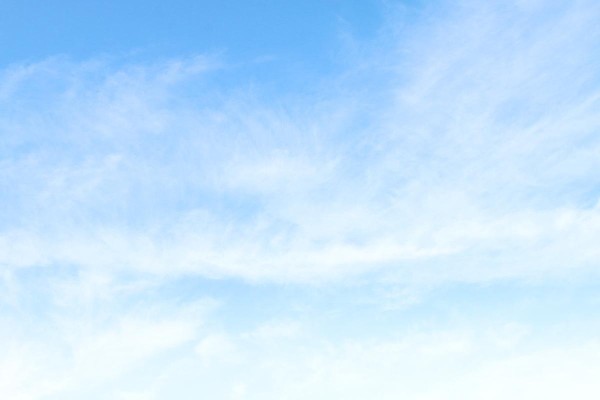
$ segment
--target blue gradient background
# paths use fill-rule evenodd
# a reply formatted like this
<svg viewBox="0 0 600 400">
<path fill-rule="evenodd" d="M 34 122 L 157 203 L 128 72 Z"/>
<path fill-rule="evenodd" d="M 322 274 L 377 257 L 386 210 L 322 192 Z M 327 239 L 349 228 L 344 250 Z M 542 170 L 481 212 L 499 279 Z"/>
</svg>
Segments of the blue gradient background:
<svg viewBox="0 0 600 400">
<path fill-rule="evenodd" d="M 600 242 L 600 6 L 594 1 L 530 0 L 494 1 L 336 1 L 273 2 L 257 1 L 97 1 L 57 1 L 2 1 L 0 10 L 0 397 L 10 399 L 532 399 L 597 399 L 600 392 L 599 282 Z"/>
</svg>

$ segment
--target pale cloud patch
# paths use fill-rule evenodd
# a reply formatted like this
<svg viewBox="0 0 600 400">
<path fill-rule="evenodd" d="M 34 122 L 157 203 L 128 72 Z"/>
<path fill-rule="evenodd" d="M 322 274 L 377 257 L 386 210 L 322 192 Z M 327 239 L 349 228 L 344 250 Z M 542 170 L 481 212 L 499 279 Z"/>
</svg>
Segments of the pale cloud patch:
<svg viewBox="0 0 600 400">
<path fill-rule="evenodd" d="M 207 363 L 218 363 L 235 359 L 236 355 L 236 347 L 234 343 L 227 335 L 221 334 L 211 334 L 201 339 L 195 346 L 194 349 L 195 354 Z"/>
<path fill-rule="evenodd" d="M 480 5 L 464 2 L 443 19 L 434 13 L 428 22 L 405 31 L 383 30 L 389 37 L 372 45 L 383 47 L 364 67 L 377 72 L 364 91 L 360 68 L 327 87 L 318 87 L 310 99 L 305 95 L 279 102 L 262 101 L 252 90 L 226 90 L 211 84 L 211 74 L 219 74 L 220 63 L 205 57 L 143 65 L 116 66 L 102 61 L 79 63 L 56 60 L 12 69 L 4 74 L 7 101 L 25 99 L 45 81 L 56 82 L 30 101 L 17 102 L 17 113 L 0 117 L 6 139 L 0 182 L 6 193 L 6 217 L 0 228 L 0 262 L 10 268 L 67 264 L 95 270 L 122 271 L 160 276 L 194 275 L 272 282 L 327 282 L 381 274 L 424 285 L 458 281 L 471 282 L 561 275 L 575 269 L 589 271 L 597 256 L 597 177 L 599 144 L 595 136 L 599 91 L 589 60 L 595 46 L 593 16 L 598 8 L 587 2 L 552 7 Z M 40 108 L 37 101 L 47 101 L 48 107 Z"/>
<path fill-rule="evenodd" d="M 208 398 L 283 399 L 598 398 L 598 340 L 589 332 L 572 341 L 566 323 L 548 334 L 542 322 L 498 318 L 485 295 L 474 296 L 491 315 L 456 327 L 436 326 L 437 314 L 425 305 L 429 292 L 455 284 L 492 285 L 496 283 L 595 282 L 600 258 L 600 140 L 600 86 L 596 67 L 600 10 L 595 2 L 522 1 L 436 3 L 407 24 L 401 11 L 392 15 L 365 57 L 308 93 L 271 99 L 258 88 L 220 86 L 215 77 L 227 63 L 205 56 L 123 65 L 114 60 L 71 61 L 58 58 L 0 70 L 0 269 L 0 396 L 12 399 L 197 399 L 200 394 Z M 363 326 L 363 333 L 320 331 L 317 322 L 337 312 L 349 327 L 365 305 L 404 318 L 414 310 L 422 313 L 402 331 L 382 316 L 382 326 Z M 231 303 L 244 303 L 240 321 L 229 321 L 214 298 L 203 299 L 204 291 L 229 293 Z M 299 296 L 268 312 L 255 294 L 275 289 Z M 579 323 L 593 333 L 596 321 L 578 308 Z M 340 289 L 342 300 L 322 294 Z"/>
</svg>

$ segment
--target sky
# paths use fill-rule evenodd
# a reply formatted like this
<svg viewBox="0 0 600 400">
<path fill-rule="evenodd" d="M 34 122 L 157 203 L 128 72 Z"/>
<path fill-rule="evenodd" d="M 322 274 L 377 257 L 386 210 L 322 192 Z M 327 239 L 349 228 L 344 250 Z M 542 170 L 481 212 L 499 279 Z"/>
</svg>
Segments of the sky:
<svg viewBox="0 0 600 400">
<path fill-rule="evenodd" d="M 73 399 L 159 400 L 164 399 L 597 399 L 600 394 L 600 35 L 600 3 L 592 0 L 424 1 L 413 0 L 268 2 L 264 1 L 3 1 L 0 7 L 0 397 L 14 400 Z"/>
</svg>

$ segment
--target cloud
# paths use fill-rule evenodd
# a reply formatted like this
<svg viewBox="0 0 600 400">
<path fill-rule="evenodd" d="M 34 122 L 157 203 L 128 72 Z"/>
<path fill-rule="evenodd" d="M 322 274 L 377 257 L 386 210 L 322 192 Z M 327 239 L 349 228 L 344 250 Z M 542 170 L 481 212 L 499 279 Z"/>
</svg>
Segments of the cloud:
<svg viewBox="0 0 600 400">
<path fill-rule="evenodd" d="M 599 83 L 594 68 L 597 6 L 588 2 L 480 4 L 462 2 L 454 6 L 440 4 L 401 29 L 402 12 L 395 13 L 381 39 L 372 43 L 374 56 L 358 68 L 349 67 L 333 83 L 317 85 L 314 92 L 280 100 L 261 99 L 260 89 L 227 88 L 212 82 L 227 63 L 205 57 L 132 65 L 99 60 L 79 62 L 58 59 L 7 68 L 2 74 L 2 101 L 8 108 L 0 116 L 3 140 L 0 184 L 5 195 L 0 232 L 1 263 L 9 268 L 62 265 L 161 275 L 197 274 L 201 276 L 242 278 L 249 281 L 322 282 L 378 274 L 414 281 L 477 281 L 510 278 L 518 279 L 591 267 L 598 254 L 594 245 L 599 237 L 597 175 L 600 144 L 597 139 Z M 576 242 L 578 257 L 572 254 Z"/>
<path fill-rule="evenodd" d="M 203 56 L 156 61 L 50 59 L 4 67 L 0 75 L 0 396 L 12 399 L 130 399 L 243 398 L 247 399 L 372 398 L 598 398 L 598 341 L 589 332 L 596 332 L 597 298 L 589 296 L 597 279 L 600 235 L 600 83 L 597 72 L 600 8 L 594 1 L 518 1 L 502 2 L 442 1 L 418 5 L 392 4 L 378 37 L 350 44 L 336 71 L 296 92 L 270 92 L 267 85 L 229 81 L 230 73 L 244 75 L 246 66 L 230 66 L 224 57 Z M 525 283 L 539 287 L 521 298 L 510 291 Z"/>
<path fill-rule="evenodd" d="M 168 304 L 164 298 L 148 300 L 144 302 L 137 301 L 130 294 L 115 301 L 100 299 L 90 302 L 82 302 L 80 298 L 74 298 L 75 302 L 68 304 L 45 304 L 41 313 L 22 304 L 17 308 L 20 313 L 11 318 L 6 312 L 0 322 L 0 333 L 3 344 L 0 348 L 0 370 L 3 378 L 0 382 L 0 394 L 16 399 L 68 398 L 116 396 L 119 391 L 126 397 L 131 385 L 130 376 L 145 380 L 156 373 L 156 367 L 182 350 L 190 352 L 194 341 L 212 307 L 210 301 L 191 301 L 178 307 Z M 22 312 L 27 312 L 27 318 L 22 318 Z M 39 288 L 36 296 L 41 296 Z"/>
<path fill-rule="evenodd" d="M 339 396 L 351 399 L 358 399 L 370 394 L 386 400 L 401 397 L 414 399 L 506 397 L 527 393 L 533 396 L 546 395 L 553 399 L 558 399 L 569 393 L 579 393 L 585 398 L 592 398 L 600 389 L 594 380 L 598 355 L 598 342 L 587 339 L 580 343 L 547 343 L 545 335 L 538 332 L 531 338 L 523 338 L 523 327 L 513 323 L 501 324 L 484 329 L 476 321 L 475 325 L 456 327 L 452 329 L 423 329 L 385 339 L 357 339 L 332 342 L 319 339 L 282 347 L 267 340 L 260 345 L 243 342 L 243 337 L 216 335 L 207 336 L 201 341 L 203 349 L 210 349 L 211 360 L 179 354 L 161 366 L 160 380 L 155 380 L 151 390 L 146 389 L 142 393 L 151 398 L 164 398 L 170 395 L 178 395 L 183 399 L 192 398 L 200 393 L 223 398 L 239 397 L 251 399 L 266 398 L 305 398 L 309 395 L 321 400 Z M 227 354 L 222 352 L 225 342 L 228 355 L 236 343 L 245 345 L 236 349 L 245 355 L 236 362 L 218 363 L 214 356 Z M 510 342 L 497 342 L 497 335 L 516 329 L 521 339 Z M 134 385 L 129 392 L 136 394 Z"/>
</svg>

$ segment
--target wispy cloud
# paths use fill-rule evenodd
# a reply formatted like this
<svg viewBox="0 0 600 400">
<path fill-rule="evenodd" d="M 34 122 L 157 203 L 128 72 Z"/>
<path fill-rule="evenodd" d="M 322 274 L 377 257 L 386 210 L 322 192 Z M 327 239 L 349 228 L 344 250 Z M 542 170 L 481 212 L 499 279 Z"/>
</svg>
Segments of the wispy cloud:
<svg viewBox="0 0 600 400">
<path fill-rule="evenodd" d="M 107 62 L 78 63 L 56 60 L 12 68 L 3 74 L 4 104 L 13 109 L 2 116 L 4 143 L 3 180 L 5 206 L 2 241 L 4 264 L 28 266 L 68 263 L 106 268 L 124 268 L 155 273 L 186 273 L 274 280 L 321 280 L 387 268 L 409 270 L 414 259 L 446 263 L 465 255 L 478 266 L 444 274 L 470 280 L 489 277 L 484 265 L 494 263 L 494 276 L 516 277 L 547 269 L 532 265 L 530 252 L 552 253 L 545 265 L 552 270 L 588 265 L 597 255 L 593 245 L 598 235 L 598 80 L 595 73 L 596 7 L 589 3 L 539 5 L 531 4 L 482 5 L 465 3 L 452 7 L 448 18 L 433 13 L 425 23 L 400 31 L 378 46 L 392 54 L 371 60 L 370 68 L 346 75 L 329 87 L 322 85 L 310 98 L 265 102 L 252 93 L 221 89 L 209 82 L 219 72 L 219 63 L 202 58 L 145 65 L 113 66 Z M 574 260 L 568 242 L 577 242 L 579 257 Z M 363 76 L 377 72 L 365 92 Z M 372 100 L 378 107 L 361 108 Z"/>
<path fill-rule="evenodd" d="M 517 318 L 472 318 L 457 327 L 433 323 L 426 314 L 403 331 L 386 325 L 364 335 L 328 335 L 320 324 L 305 323 L 314 287 L 344 294 L 319 309 L 317 320 L 344 313 L 347 324 L 363 305 L 389 314 L 417 306 L 432 288 L 466 283 L 539 282 L 596 277 L 600 250 L 600 82 L 598 78 L 599 6 L 591 1 L 466 2 L 413 6 L 393 5 L 378 38 L 349 45 L 348 65 L 304 91 L 276 97 L 257 85 L 222 85 L 221 78 L 235 68 L 223 57 L 208 56 L 135 63 L 106 59 L 81 61 L 58 58 L 8 67 L 0 72 L 0 341 L 0 394 L 15 399 L 64 398 L 115 398 L 132 399 L 185 398 L 204 393 L 216 398 L 453 398 L 514 398 L 525 392 L 530 397 L 564 398 L 583 387 L 600 392 L 589 371 L 597 372 L 598 344 L 591 334 L 576 341 L 557 341 Z M 185 280 L 213 280 L 268 290 L 307 290 L 269 315 L 251 295 L 242 300 L 233 323 L 218 306 L 220 299 L 200 284 L 191 294 L 181 290 Z M 570 336 L 567 328 L 553 326 L 557 335 Z"/>
</svg>

